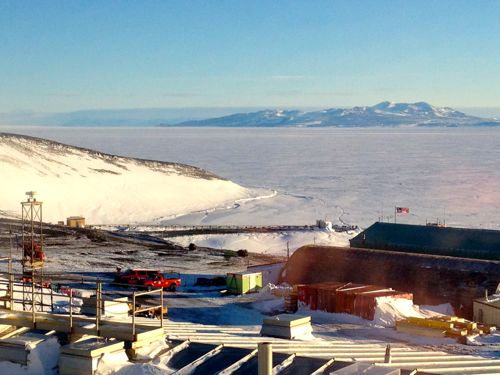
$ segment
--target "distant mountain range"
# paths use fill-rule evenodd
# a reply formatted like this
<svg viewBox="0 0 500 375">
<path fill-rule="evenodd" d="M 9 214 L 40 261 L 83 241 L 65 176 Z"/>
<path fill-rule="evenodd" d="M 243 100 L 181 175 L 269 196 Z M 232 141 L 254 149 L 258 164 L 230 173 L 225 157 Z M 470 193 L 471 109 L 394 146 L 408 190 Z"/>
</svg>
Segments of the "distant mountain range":
<svg viewBox="0 0 500 375">
<path fill-rule="evenodd" d="M 183 108 L 140 108 L 118 109 L 91 109 L 68 112 L 52 113 L 47 113 L 24 111 L 0 113 L 0 125 L 54 126 L 75 127 L 141 127 L 145 126 L 152 127 L 162 123 L 176 124 L 182 122 L 203 119 L 210 117 L 218 117 L 227 115 L 235 112 L 252 111 L 262 108 L 238 107 L 240 108 L 218 107 L 187 107 Z"/>
<path fill-rule="evenodd" d="M 447 107 L 435 107 L 425 102 L 409 103 L 395 103 L 386 101 L 372 106 L 345 108 L 334 108 L 310 112 L 295 110 L 265 110 L 247 113 L 238 113 L 226 116 L 201 120 L 184 121 L 173 126 L 203 126 L 226 127 L 361 127 L 384 126 L 417 126 L 440 127 L 485 126 L 500 126 L 500 121 L 495 119 L 487 119 L 468 115 Z M 166 123 L 159 126 L 172 126 Z"/>
<path fill-rule="evenodd" d="M 473 116 L 445 107 L 435 107 L 425 102 L 411 103 L 394 103 L 385 101 L 374 106 L 343 108 L 332 108 L 323 110 L 301 109 L 267 109 L 247 107 L 234 108 L 228 107 L 154 108 L 132 109 L 102 109 L 55 113 L 25 112 L 14 112 L 0 113 L 0 125 L 56 126 L 73 127 L 129 127 L 182 126 L 247 127 L 324 127 L 328 126 L 345 127 L 394 126 L 446 126 L 450 127 L 465 126 L 500 126 L 500 120 Z M 500 113 L 499 107 L 492 113 Z"/>
</svg>

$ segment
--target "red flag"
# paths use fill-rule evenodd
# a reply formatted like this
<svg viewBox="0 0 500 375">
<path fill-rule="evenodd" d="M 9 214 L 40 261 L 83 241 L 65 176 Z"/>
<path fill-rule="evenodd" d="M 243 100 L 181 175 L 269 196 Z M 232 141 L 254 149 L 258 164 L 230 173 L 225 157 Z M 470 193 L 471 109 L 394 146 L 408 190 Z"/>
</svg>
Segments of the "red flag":
<svg viewBox="0 0 500 375">
<path fill-rule="evenodd" d="M 401 214 L 408 214 L 410 211 L 411 210 L 407 207 L 396 207 L 396 213 Z"/>
</svg>

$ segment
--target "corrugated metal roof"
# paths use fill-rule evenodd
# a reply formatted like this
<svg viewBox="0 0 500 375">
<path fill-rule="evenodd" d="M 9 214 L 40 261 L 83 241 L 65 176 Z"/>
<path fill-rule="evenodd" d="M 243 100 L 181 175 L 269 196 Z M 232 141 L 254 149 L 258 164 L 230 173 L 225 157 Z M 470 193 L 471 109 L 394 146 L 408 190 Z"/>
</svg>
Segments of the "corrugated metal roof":
<svg viewBox="0 0 500 375">
<path fill-rule="evenodd" d="M 496 295 L 498 296 L 492 296 L 492 297 L 476 299 L 475 302 L 476 302 L 487 305 L 497 307 L 495 308 L 500 308 L 500 296 Z"/>
<path fill-rule="evenodd" d="M 220 326 L 177 322 L 168 322 L 165 327 L 169 340 L 176 342 L 188 340 L 192 343 L 210 344 L 214 348 L 223 343 L 227 353 L 231 353 L 233 359 L 244 358 L 245 353 L 249 353 L 256 348 L 259 342 L 270 342 L 273 348 L 275 369 L 279 362 L 289 359 L 291 354 L 297 354 L 288 365 L 288 370 L 282 370 L 283 375 L 294 369 L 294 374 L 312 374 L 311 368 L 318 368 L 328 360 L 334 358 L 336 363 L 347 366 L 354 361 L 373 364 L 384 368 L 405 369 L 402 373 L 417 370 L 414 374 L 500 374 L 500 359 L 484 357 L 479 355 L 468 355 L 447 353 L 440 348 L 415 346 L 399 343 L 391 343 L 391 363 L 384 363 L 387 342 L 374 340 L 357 341 L 348 339 L 336 338 L 329 340 L 297 341 L 259 336 L 259 327 Z M 256 360 L 255 355 L 247 355 L 246 359 L 239 363 L 239 371 L 227 373 L 254 374 L 256 369 Z M 248 352 L 231 352 L 227 348 L 247 348 Z M 213 364 L 217 363 L 217 357 L 213 357 Z M 311 365 L 303 365 L 309 361 Z M 219 355 L 224 355 L 224 349 Z"/>
<path fill-rule="evenodd" d="M 351 247 L 356 247 L 438 255 L 493 260 L 500 260 L 500 231 L 492 230 L 461 228 L 413 225 L 377 222 L 350 240 Z"/>
</svg>

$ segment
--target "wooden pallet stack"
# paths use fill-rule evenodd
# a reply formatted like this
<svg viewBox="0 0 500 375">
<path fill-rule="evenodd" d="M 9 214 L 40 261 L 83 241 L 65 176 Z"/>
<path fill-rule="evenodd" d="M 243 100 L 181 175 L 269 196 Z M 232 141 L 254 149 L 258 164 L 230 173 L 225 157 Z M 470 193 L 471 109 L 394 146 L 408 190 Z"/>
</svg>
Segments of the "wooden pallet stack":
<svg viewBox="0 0 500 375">
<path fill-rule="evenodd" d="M 396 329 L 401 332 L 405 333 L 414 334 L 432 337 L 446 337 L 455 338 L 463 340 L 468 336 L 477 335 L 488 334 L 496 330 L 495 326 L 480 324 L 461 318 L 454 316 L 440 316 L 436 317 L 424 318 L 410 317 L 396 322 Z"/>
</svg>

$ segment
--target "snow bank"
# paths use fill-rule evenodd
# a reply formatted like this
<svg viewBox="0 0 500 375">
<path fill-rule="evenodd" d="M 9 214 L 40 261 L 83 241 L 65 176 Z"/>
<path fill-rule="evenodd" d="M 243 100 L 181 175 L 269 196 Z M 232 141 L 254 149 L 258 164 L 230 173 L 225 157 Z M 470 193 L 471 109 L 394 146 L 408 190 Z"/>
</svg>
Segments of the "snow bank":
<svg viewBox="0 0 500 375">
<path fill-rule="evenodd" d="M 55 142 L 34 138 L 0 133 L 0 176 L 10 184 L 0 184 L 0 194 L 3 198 L 1 210 L 20 213 L 20 202 L 25 199 L 24 192 L 34 190 L 38 192 L 40 200 L 45 202 L 44 209 L 44 219 L 56 222 L 74 214 L 86 217 L 88 223 L 127 223 L 151 221 L 158 218 L 209 209 L 230 204 L 239 199 L 252 197 L 250 191 L 230 181 L 224 180 L 204 170 L 186 165 L 119 157 L 60 144 Z"/>
<path fill-rule="evenodd" d="M 288 284 L 284 284 L 277 286 L 273 284 L 267 284 L 256 294 L 254 295 L 256 300 L 252 304 L 252 308 L 262 313 L 267 314 L 272 314 L 280 312 L 283 312 L 285 307 L 283 295 L 287 292 L 290 292 L 292 288 Z"/>
<path fill-rule="evenodd" d="M 135 364 L 129 365 L 118 370 L 112 373 L 114 375 L 159 375 L 172 374 L 176 371 L 164 366 L 160 366 L 150 363 L 146 363 L 144 364 Z M 96 375 L 102 375 L 101 373 Z"/>
<path fill-rule="evenodd" d="M 424 313 L 432 316 L 437 314 L 440 315 L 454 316 L 455 314 L 454 310 L 450 303 L 444 303 L 446 304 L 434 305 L 436 306 L 424 305 L 420 305 L 420 310 Z"/>
<path fill-rule="evenodd" d="M 332 232 L 325 230 L 312 230 L 310 231 L 297 231 L 269 233 L 245 233 L 214 235 L 199 235 L 176 237 L 170 237 L 167 239 L 183 246 L 188 246 L 191 242 L 202 247 L 220 248 L 234 250 L 245 249 L 251 252 L 265 254 L 287 256 L 287 247 L 290 247 L 290 254 L 303 245 L 311 244 L 335 246 L 349 246 L 349 240 L 354 234 Z"/>
<path fill-rule="evenodd" d="M 142 347 L 137 350 L 136 351 L 136 359 L 141 360 L 146 360 L 155 358 L 160 352 L 169 348 L 169 347 L 165 341 L 160 341 L 162 342 L 155 342 L 152 344 Z"/>
<path fill-rule="evenodd" d="M 96 375 L 109 375 L 114 374 L 122 368 L 128 366 L 129 362 L 128 358 L 124 350 L 120 352 L 112 353 L 107 353 L 101 357 L 99 359 L 96 372 Z"/>
<path fill-rule="evenodd" d="M 467 345 L 482 346 L 489 346 L 489 349 L 494 348 L 498 351 L 498 355 L 500 358 L 500 332 L 492 332 L 491 334 L 485 335 L 481 335 L 467 336 Z"/>
<path fill-rule="evenodd" d="M 0 374 L 17 375 L 57 375 L 58 371 L 57 371 L 60 352 L 60 346 L 56 337 L 49 337 L 48 339 L 40 343 L 33 348 L 29 343 L 28 347 L 30 351 L 28 355 L 28 362 L 27 366 L 10 362 L 0 362 Z"/>
<path fill-rule="evenodd" d="M 446 315 L 451 316 L 455 315 L 452 306 L 448 303 L 437 305 L 414 305 L 412 300 L 394 298 L 392 297 L 378 297 L 373 324 L 389 327 L 394 327 L 397 320 L 401 320 L 410 317 L 426 318 Z"/>
<path fill-rule="evenodd" d="M 377 305 L 375 309 L 375 313 L 373 323 L 379 325 L 389 327 L 394 327 L 397 320 L 401 320 L 408 317 L 417 317 L 422 318 L 426 317 L 420 310 L 417 305 L 413 305 L 413 300 L 389 297 L 377 297 Z"/>
<path fill-rule="evenodd" d="M 377 305 L 375 309 L 374 320 L 370 321 L 354 315 L 343 313 L 331 313 L 323 311 L 314 310 L 310 310 L 309 307 L 299 303 L 299 313 L 312 316 L 314 323 L 326 324 L 330 323 L 343 324 L 353 324 L 382 327 L 395 327 L 396 321 L 404 319 L 408 317 L 416 317 L 423 318 L 442 315 L 448 315 L 447 312 L 452 311 L 451 305 L 445 304 L 434 306 L 425 306 L 425 309 L 417 305 L 413 304 L 412 300 L 389 297 L 379 297 L 377 300 Z"/>
</svg>

